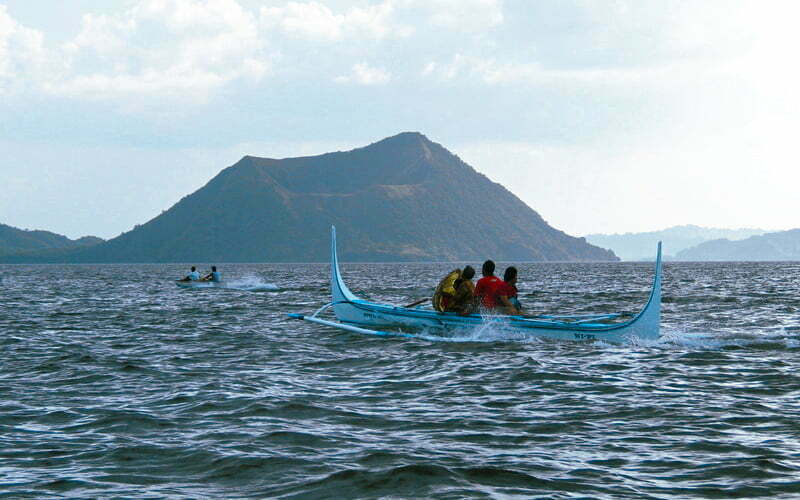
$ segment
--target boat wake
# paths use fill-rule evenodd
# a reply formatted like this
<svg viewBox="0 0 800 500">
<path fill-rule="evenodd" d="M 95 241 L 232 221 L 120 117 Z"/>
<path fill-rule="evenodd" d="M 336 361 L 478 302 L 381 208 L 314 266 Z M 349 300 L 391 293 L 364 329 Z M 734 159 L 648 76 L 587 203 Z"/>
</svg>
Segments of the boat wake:
<svg viewBox="0 0 800 500">
<path fill-rule="evenodd" d="M 512 328 L 500 322 L 490 322 L 471 328 L 463 328 L 451 330 L 447 332 L 443 332 L 436 330 L 424 330 L 419 334 L 419 338 L 431 341 L 460 342 L 543 342 L 542 337 L 517 329 Z"/>
<path fill-rule="evenodd" d="M 780 328 L 775 330 L 739 332 L 718 333 L 712 332 L 707 333 L 675 331 L 665 331 L 657 342 L 661 345 L 684 348 L 716 350 L 721 349 L 747 348 L 761 350 L 772 350 L 795 349 L 800 348 L 800 334 L 793 329 Z"/>
<path fill-rule="evenodd" d="M 234 280 L 225 282 L 225 288 L 245 291 L 254 292 L 276 291 L 280 289 L 278 286 L 272 283 L 265 282 L 257 276 L 247 276 Z"/>
<path fill-rule="evenodd" d="M 205 290 L 222 289 L 244 291 L 252 292 L 275 291 L 279 290 L 278 286 L 272 283 L 263 282 L 260 278 L 253 276 L 245 277 L 233 280 L 227 280 L 220 282 L 210 282 L 196 281 L 192 282 L 176 281 L 176 285 L 180 288 L 198 290 Z"/>
</svg>

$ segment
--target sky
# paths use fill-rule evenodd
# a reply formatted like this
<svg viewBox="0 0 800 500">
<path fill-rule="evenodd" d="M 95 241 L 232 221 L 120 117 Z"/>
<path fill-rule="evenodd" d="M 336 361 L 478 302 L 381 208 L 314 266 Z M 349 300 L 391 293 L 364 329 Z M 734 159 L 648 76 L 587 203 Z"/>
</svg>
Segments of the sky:
<svg viewBox="0 0 800 500">
<path fill-rule="evenodd" d="M 0 0 L 0 223 L 28 229 L 45 229 L 75 238 L 89 234 L 110 238 L 152 219 L 243 156 L 289 157 L 352 149 L 404 131 L 420 131 L 520 197 L 552 225 L 573 235 L 655 230 L 681 224 L 731 228 L 752 227 L 776 230 L 800 227 L 800 173 L 795 135 L 800 127 L 800 72 L 795 52 L 800 43 L 800 3 L 792 1 L 692 0 L 399 0 L 305 1 L 203 0 Z"/>
</svg>

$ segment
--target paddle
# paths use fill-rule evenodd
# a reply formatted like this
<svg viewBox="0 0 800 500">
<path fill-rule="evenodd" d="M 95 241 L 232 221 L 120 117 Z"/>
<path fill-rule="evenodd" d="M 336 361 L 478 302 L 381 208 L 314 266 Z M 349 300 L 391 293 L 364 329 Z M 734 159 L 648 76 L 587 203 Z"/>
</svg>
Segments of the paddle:
<svg viewBox="0 0 800 500">
<path fill-rule="evenodd" d="M 407 305 L 401 307 L 407 308 L 410 308 L 419 305 L 431 299 L 428 298 L 424 298 L 422 299 Z"/>
</svg>

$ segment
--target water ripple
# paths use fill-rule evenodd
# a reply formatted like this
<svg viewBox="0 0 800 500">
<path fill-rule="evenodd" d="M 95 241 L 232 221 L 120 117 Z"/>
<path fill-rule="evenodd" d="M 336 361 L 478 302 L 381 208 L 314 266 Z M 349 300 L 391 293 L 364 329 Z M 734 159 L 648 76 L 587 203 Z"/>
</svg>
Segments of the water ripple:
<svg viewBox="0 0 800 500">
<path fill-rule="evenodd" d="M 373 338 L 286 319 L 285 312 L 308 312 L 327 301 L 327 265 L 230 265 L 221 267 L 238 287 L 221 290 L 183 290 L 170 281 L 184 270 L 176 265 L 92 266 L 3 266 L 4 285 L 0 302 L 0 491 L 15 498 L 78 497 L 474 498 L 587 497 L 628 498 L 795 497 L 800 491 L 800 316 L 800 265 L 795 263 L 665 264 L 662 339 L 623 345 L 561 343 L 490 329 L 460 332 L 447 338 L 425 331 L 417 338 Z M 611 310 L 634 311 L 646 300 L 652 273 L 650 264 L 520 264 L 521 299 L 530 311 L 584 314 Z M 345 264 L 344 273 L 353 290 L 381 301 L 404 304 L 427 294 L 450 264 Z"/>
</svg>

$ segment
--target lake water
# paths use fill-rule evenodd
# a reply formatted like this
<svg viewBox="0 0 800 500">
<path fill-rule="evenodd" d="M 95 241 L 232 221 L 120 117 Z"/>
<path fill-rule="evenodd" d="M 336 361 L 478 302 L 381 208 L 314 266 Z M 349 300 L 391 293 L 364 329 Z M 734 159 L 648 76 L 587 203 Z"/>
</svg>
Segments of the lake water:
<svg viewBox="0 0 800 500">
<path fill-rule="evenodd" d="M 409 339 L 363 336 L 285 318 L 287 312 L 310 312 L 329 300 L 327 265 L 217 264 L 234 289 L 180 290 L 170 280 L 185 273 L 186 265 L 0 266 L 0 491 L 15 498 L 70 497 L 496 498 L 552 497 L 675 498 L 797 497 L 800 484 L 800 263 L 665 263 L 661 341 L 620 345 L 547 341 L 483 329 L 450 341 L 430 336 Z M 521 300 L 530 312 L 583 313 L 636 310 L 646 301 L 652 276 L 652 263 L 520 264 Z M 452 264 L 345 264 L 342 271 L 353 292 L 401 305 L 427 295 Z"/>
</svg>

